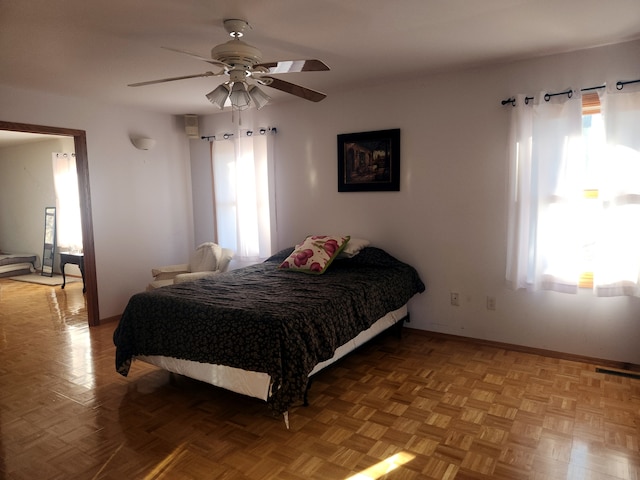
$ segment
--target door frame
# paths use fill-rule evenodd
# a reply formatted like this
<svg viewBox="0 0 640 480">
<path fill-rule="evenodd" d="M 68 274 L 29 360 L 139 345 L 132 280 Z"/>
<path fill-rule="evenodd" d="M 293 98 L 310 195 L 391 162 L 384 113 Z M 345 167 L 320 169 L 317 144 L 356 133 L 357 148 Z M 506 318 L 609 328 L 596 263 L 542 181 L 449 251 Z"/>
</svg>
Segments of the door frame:
<svg viewBox="0 0 640 480">
<path fill-rule="evenodd" d="M 17 131 L 22 132 L 73 137 L 76 157 L 76 165 L 78 182 L 81 223 L 83 239 L 84 265 L 84 274 L 86 286 L 86 301 L 89 326 L 98 326 L 100 322 L 98 303 L 97 281 L 93 229 L 88 162 L 86 140 L 86 132 L 82 130 L 0 121 L 0 130 Z"/>
</svg>

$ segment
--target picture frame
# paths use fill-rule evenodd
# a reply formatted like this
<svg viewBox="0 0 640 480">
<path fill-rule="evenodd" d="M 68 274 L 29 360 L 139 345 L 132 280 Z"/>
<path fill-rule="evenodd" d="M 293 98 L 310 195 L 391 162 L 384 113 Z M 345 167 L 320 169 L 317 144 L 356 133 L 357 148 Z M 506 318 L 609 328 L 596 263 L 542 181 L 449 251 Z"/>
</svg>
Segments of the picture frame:
<svg viewBox="0 0 640 480">
<path fill-rule="evenodd" d="M 338 192 L 387 191 L 400 191 L 400 129 L 389 129 L 385 130 L 342 134 L 337 135 L 338 159 Z"/>
</svg>

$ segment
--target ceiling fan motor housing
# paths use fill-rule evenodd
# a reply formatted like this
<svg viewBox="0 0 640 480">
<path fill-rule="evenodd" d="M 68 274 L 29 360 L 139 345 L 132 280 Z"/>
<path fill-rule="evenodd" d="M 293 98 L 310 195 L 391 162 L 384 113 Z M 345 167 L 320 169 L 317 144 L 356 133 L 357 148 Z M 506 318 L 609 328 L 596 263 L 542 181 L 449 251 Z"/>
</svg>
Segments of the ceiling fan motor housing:
<svg viewBox="0 0 640 480">
<path fill-rule="evenodd" d="M 262 56 L 260 50 L 238 39 L 234 39 L 214 47 L 211 51 L 211 55 L 212 59 L 234 66 L 239 65 L 248 68 L 261 62 Z"/>
</svg>

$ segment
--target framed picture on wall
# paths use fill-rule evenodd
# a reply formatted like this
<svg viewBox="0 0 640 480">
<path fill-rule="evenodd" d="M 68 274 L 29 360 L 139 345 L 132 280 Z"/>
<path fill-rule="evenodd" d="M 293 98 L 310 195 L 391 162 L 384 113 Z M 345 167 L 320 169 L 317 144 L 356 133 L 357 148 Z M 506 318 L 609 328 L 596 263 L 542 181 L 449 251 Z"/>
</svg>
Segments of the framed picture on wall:
<svg viewBox="0 0 640 480">
<path fill-rule="evenodd" d="M 344 134 L 337 135 L 338 147 L 338 192 L 385 191 L 400 191 L 400 129 L 385 130 Z"/>
</svg>

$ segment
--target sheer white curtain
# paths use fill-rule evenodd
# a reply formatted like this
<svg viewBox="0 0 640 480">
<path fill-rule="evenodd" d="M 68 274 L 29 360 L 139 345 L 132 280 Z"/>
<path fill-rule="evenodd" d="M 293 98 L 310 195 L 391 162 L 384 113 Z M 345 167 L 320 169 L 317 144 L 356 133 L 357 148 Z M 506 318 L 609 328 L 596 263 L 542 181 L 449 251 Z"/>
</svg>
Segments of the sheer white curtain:
<svg viewBox="0 0 640 480">
<path fill-rule="evenodd" d="M 78 252 L 82 252 L 83 244 L 81 226 L 79 195 L 76 166 L 75 153 L 53 153 L 52 158 L 55 194 L 56 194 L 56 224 L 57 246 L 62 249 Z"/>
<path fill-rule="evenodd" d="M 267 258 L 271 253 L 271 224 L 269 182 L 269 169 L 273 162 L 273 148 L 274 136 L 268 131 L 264 134 L 255 133 L 248 135 L 246 131 L 241 131 L 226 139 L 215 140 L 212 144 L 212 158 L 217 241 L 221 246 L 234 249 L 237 261 L 256 261 Z"/>
<path fill-rule="evenodd" d="M 600 296 L 637 295 L 640 275 L 640 150 L 640 138 L 635 130 L 640 123 L 640 93 L 602 93 L 601 108 L 604 125 L 601 145 L 587 142 L 582 130 L 582 108 L 579 89 L 574 89 L 571 99 L 566 95 L 554 96 L 546 103 L 543 94 L 537 95 L 534 103 L 526 104 L 524 96 L 517 97 L 511 120 L 509 152 L 509 206 L 507 267 L 506 278 L 511 288 L 546 289 L 569 293 L 577 293 L 581 273 L 585 272 L 585 256 L 589 259 L 588 268 L 592 269 L 595 294 Z M 596 200 L 585 201 L 585 191 L 591 189 L 598 194 Z M 586 238 L 594 241 L 585 247 Z"/>
<path fill-rule="evenodd" d="M 601 171 L 602 185 L 600 190 L 602 202 L 602 223 L 598 240 L 596 271 L 594 275 L 595 291 L 599 296 L 640 295 L 640 134 L 638 129 L 640 125 L 640 92 L 638 87 L 626 86 L 619 91 L 611 87 L 601 98 L 607 148 Z"/>
<path fill-rule="evenodd" d="M 566 95 L 554 96 L 547 103 L 542 93 L 527 103 L 524 96 L 516 96 L 516 105 L 512 109 L 509 150 L 509 184 L 507 282 L 515 289 L 523 288 L 534 289 L 543 288 L 569 292 L 577 291 L 579 274 L 574 272 L 578 251 L 576 226 L 566 220 L 573 218 L 569 214 L 582 194 L 574 176 L 580 169 L 578 154 L 581 145 L 582 109 L 579 95 L 574 95 L 570 98 Z"/>
</svg>

